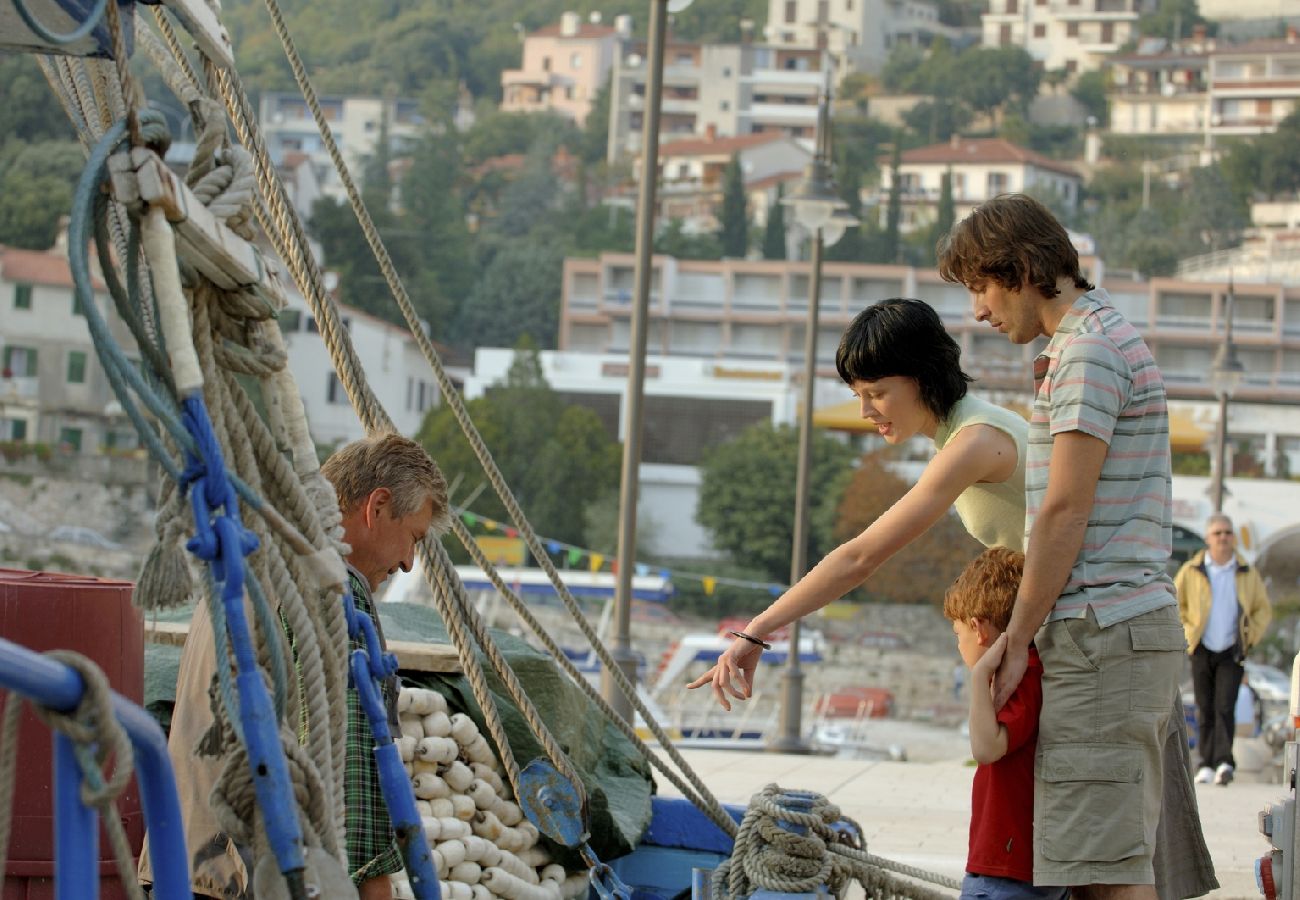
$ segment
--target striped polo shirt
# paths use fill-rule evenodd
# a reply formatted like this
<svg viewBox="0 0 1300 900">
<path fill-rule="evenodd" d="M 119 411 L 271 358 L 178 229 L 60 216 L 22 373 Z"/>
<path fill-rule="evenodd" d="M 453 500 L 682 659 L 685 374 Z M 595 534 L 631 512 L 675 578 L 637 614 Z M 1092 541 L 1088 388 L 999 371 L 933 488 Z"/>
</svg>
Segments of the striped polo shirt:
<svg viewBox="0 0 1300 900">
<path fill-rule="evenodd" d="M 1165 570 L 1172 548 L 1171 468 L 1166 389 L 1153 357 L 1138 331 L 1113 307 L 1104 289 L 1084 293 L 1066 313 L 1043 354 L 1034 361 L 1036 396 L 1029 431 L 1026 470 L 1026 544 L 1045 495 L 1055 434 L 1076 430 L 1104 440 L 1109 448 L 1096 489 L 1083 544 L 1065 586 L 1046 621 L 1084 617 L 1090 607 L 1103 628 L 1176 602 L 1172 582 Z"/>
</svg>

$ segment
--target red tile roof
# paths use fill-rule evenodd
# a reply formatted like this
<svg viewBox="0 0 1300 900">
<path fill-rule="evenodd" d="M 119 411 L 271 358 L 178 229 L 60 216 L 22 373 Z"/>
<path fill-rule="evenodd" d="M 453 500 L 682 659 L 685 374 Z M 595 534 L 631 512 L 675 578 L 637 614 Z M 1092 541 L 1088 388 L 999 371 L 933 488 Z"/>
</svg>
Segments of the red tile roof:
<svg viewBox="0 0 1300 900">
<path fill-rule="evenodd" d="M 765 132 L 731 137 L 701 138 L 692 138 L 661 144 L 658 155 L 661 159 L 669 157 L 731 155 L 742 150 L 776 141 L 789 139 L 788 135 L 778 132 Z"/>
<path fill-rule="evenodd" d="M 803 171 L 786 171 L 772 174 L 756 180 L 747 181 L 745 187 L 749 190 L 763 190 L 774 187 L 779 184 L 788 184 L 800 180 L 803 176 Z"/>
<path fill-rule="evenodd" d="M 50 251 L 38 251 L 0 246 L 0 276 L 12 283 L 23 283 L 72 289 L 73 281 L 68 261 L 63 255 Z M 91 253 L 92 282 L 96 290 L 102 291 L 107 288 L 98 276 L 98 261 Z"/>
<path fill-rule="evenodd" d="M 561 37 L 572 39 L 590 39 L 604 37 L 615 32 L 613 27 L 599 24 L 581 23 L 576 34 L 562 36 L 560 24 L 554 23 L 535 30 L 532 35 L 542 36 Z"/>
<path fill-rule="evenodd" d="M 1274 53 L 1295 53 L 1300 54 L 1300 40 L 1294 40 L 1273 38 L 1271 39 L 1258 39 L 1239 44 L 1219 44 L 1213 53 L 1216 57 L 1236 55 L 1248 55 Z"/>
<path fill-rule="evenodd" d="M 1078 178 L 1081 177 L 1078 171 L 1066 164 L 999 138 L 983 138 L 977 139 L 955 138 L 951 141 L 918 148 L 901 153 L 902 164 L 979 164 L 1015 163 L 1034 166 Z"/>
</svg>

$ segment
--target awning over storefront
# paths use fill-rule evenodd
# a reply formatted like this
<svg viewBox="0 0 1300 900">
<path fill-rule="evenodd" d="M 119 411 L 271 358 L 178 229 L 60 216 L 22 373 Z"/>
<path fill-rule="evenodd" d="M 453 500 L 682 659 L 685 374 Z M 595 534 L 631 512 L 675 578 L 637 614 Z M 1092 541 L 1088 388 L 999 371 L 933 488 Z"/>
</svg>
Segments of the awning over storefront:
<svg viewBox="0 0 1300 900">
<path fill-rule="evenodd" d="M 1172 409 L 1169 414 L 1170 442 L 1172 452 L 1194 453 L 1204 451 L 1211 434 L 1196 423 L 1189 413 Z"/>
</svg>

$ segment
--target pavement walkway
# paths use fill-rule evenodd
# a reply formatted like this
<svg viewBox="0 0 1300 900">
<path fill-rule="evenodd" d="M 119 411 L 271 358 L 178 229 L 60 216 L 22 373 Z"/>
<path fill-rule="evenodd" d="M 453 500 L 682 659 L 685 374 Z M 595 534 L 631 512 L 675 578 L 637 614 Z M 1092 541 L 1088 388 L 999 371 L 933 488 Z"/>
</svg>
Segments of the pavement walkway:
<svg viewBox="0 0 1300 900">
<path fill-rule="evenodd" d="M 893 860 L 960 878 L 964 870 L 973 768 L 960 759 L 917 762 L 866 761 L 734 751 L 682 749 L 682 754 L 721 802 L 747 804 L 749 797 L 768 783 L 822 793 L 840 805 L 844 813 L 862 824 L 870 852 Z M 1258 831 L 1257 813 L 1285 795 L 1281 785 L 1240 780 L 1227 787 L 1196 785 L 1202 823 L 1221 886 L 1211 898 L 1257 898 L 1253 862 L 1267 850 L 1267 841 Z M 671 796 L 676 789 L 660 780 L 661 791 Z"/>
</svg>

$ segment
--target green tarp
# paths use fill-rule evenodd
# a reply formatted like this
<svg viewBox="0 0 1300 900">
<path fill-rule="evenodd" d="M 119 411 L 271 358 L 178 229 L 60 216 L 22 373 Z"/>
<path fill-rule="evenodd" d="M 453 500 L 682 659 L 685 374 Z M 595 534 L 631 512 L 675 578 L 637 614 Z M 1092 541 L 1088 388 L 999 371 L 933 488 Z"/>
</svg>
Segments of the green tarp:
<svg viewBox="0 0 1300 900">
<path fill-rule="evenodd" d="M 587 794 L 592 848 L 603 861 L 631 853 L 650 821 L 653 786 L 649 765 L 628 740 L 550 658 L 511 634 L 493 630 L 492 637 L 516 673 L 543 720 L 583 778 Z M 380 616 L 386 638 L 440 644 L 450 643 L 438 614 L 427 607 L 405 604 L 379 604 Z M 180 649 L 146 644 L 145 663 L 145 703 L 166 725 L 174 698 Z M 544 755 L 519 711 L 512 706 L 501 680 L 491 672 L 479 654 L 519 768 Z M 487 734 L 481 713 L 464 676 L 441 676 L 402 672 L 405 680 L 441 690 L 455 709 L 467 712 Z M 189 612 L 158 615 L 160 620 L 187 621 Z"/>
</svg>

